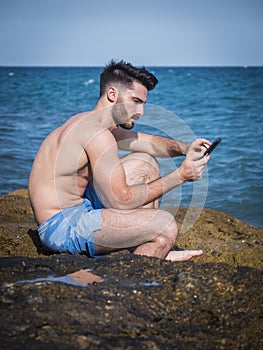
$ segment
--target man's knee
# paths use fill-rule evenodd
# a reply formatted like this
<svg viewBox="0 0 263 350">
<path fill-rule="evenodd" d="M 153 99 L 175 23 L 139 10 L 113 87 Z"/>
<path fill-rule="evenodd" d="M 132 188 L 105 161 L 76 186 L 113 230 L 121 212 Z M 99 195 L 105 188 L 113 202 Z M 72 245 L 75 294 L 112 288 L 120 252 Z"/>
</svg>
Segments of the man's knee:
<svg viewBox="0 0 263 350">
<path fill-rule="evenodd" d="M 144 162 L 150 166 L 155 167 L 159 169 L 159 165 L 155 157 L 147 153 L 143 152 L 136 152 L 134 153 L 133 153 L 136 159 L 138 159 L 138 161 Z"/>
<path fill-rule="evenodd" d="M 158 163 L 156 159 L 152 156 L 146 153 L 140 153 L 139 156 L 139 162 L 141 162 L 141 164 L 139 166 L 141 167 L 141 171 L 145 173 L 145 182 L 149 182 L 159 178 L 160 176 L 160 168 Z"/>
<path fill-rule="evenodd" d="M 165 233 L 163 233 L 158 236 L 157 236 L 155 240 L 159 247 L 162 248 L 167 248 L 172 249 L 172 248 L 174 245 L 176 240 L 176 236 L 174 235 L 168 235 Z"/>
<path fill-rule="evenodd" d="M 161 234 L 156 237 L 156 241 L 160 244 L 159 245 L 164 247 L 166 246 L 173 247 L 175 243 L 178 233 L 178 228 L 176 222 L 174 218 L 170 213 L 166 212 L 163 213 L 165 214 L 162 214 L 166 216 L 167 223 L 163 230 Z"/>
<path fill-rule="evenodd" d="M 140 152 L 135 152 L 130 154 L 122 159 L 122 161 L 125 171 L 128 184 L 135 184 L 143 182 L 146 183 L 154 180 L 160 178 L 160 170 L 159 165 L 156 159 L 152 156 L 146 153 Z"/>
</svg>

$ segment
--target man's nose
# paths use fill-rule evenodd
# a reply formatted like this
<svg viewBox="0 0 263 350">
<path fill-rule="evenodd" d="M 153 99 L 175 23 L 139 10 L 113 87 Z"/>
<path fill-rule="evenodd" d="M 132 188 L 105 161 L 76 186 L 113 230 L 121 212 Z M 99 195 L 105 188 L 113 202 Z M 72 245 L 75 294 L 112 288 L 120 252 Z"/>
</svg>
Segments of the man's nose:
<svg viewBox="0 0 263 350">
<path fill-rule="evenodd" d="M 144 104 L 140 104 L 138 107 L 138 115 L 141 116 L 144 114 Z"/>
</svg>

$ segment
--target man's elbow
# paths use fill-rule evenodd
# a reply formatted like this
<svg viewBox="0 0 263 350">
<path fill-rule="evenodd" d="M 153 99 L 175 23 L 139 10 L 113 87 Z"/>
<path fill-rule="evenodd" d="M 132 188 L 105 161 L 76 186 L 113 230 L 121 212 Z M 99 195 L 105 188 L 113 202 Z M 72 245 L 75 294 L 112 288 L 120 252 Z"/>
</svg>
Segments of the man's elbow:
<svg viewBox="0 0 263 350">
<path fill-rule="evenodd" d="M 117 194 L 115 195 L 113 195 L 113 199 L 111 202 L 112 208 L 114 209 L 125 210 L 134 209 L 139 206 L 138 205 L 135 200 L 133 192 L 131 187 L 126 187 L 128 188 L 124 189 Z"/>
</svg>

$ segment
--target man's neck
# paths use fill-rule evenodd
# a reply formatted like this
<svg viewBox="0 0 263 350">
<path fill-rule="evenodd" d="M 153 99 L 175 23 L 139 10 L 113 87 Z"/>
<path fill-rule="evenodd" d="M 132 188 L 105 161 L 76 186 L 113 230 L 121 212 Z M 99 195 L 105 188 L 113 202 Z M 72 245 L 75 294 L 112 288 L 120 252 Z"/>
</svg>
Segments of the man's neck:
<svg viewBox="0 0 263 350">
<path fill-rule="evenodd" d="M 92 112 L 95 112 L 97 121 L 103 125 L 103 126 L 111 131 L 115 130 L 117 127 L 113 120 L 112 115 L 112 106 L 110 106 L 101 99 L 100 99 L 95 107 Z"/>
</svg>

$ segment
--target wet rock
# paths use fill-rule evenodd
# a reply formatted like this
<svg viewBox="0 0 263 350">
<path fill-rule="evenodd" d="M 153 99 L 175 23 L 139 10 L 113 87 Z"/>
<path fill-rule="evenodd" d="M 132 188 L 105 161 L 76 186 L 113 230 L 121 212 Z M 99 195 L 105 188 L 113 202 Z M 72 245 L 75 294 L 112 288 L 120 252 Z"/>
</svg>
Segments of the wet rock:
<svg viewBox="0 0 263 350">
<path fill-rule="evenodd" d="M 96 259 L 79 256 L 51 254 L 40 245 L 26 190 L 16 192 L 0 198 L 1 215 L 0 238 L 1 242 L 0 275 L 0 298 L 1 306 L 0 327 L 1 349 L 134 349 L 188 349 L 245 349 L 250 350 L 262 348 L 262 230 L 242 222 L 225 214 L 207 209 L 203 211 L 194 225 L 178 237 L 177 248 L 202 248 L 206 254 L 189 262 L 173 263 L 158 259 L 136 256 L 127 252 L 116 253 Z M 87 286 L 71 285 L 53 277 L 62 277 L 80 270 L 88 270 L 101 278 Z M 190 211 L 186 208 L 170 208 L 180 226 Z"/>
<path fill-rule="evenodd" d="M 1 259 L 1 330 L 2 348 L 17 349 L 23 345 L 25 349 L 51 348 L 58 349 L 215 349 L 259 349 L 261 343 L 262 321 L 262 272 L 248 267 L 235 267 L 224 264 L 171 263 L 157 259 L 124 254 L 115 254 L 98 259 L 89 259 L 83 256 L 55 256 L 47 258 L 26 258 L 22 257 Z M 79 269 L 91 269 L 93 273 L 101 277 L 104 281 L 84 287 L 49 281 L 35 281 L 42 276 L 65 275 Z"/>
</svg>

